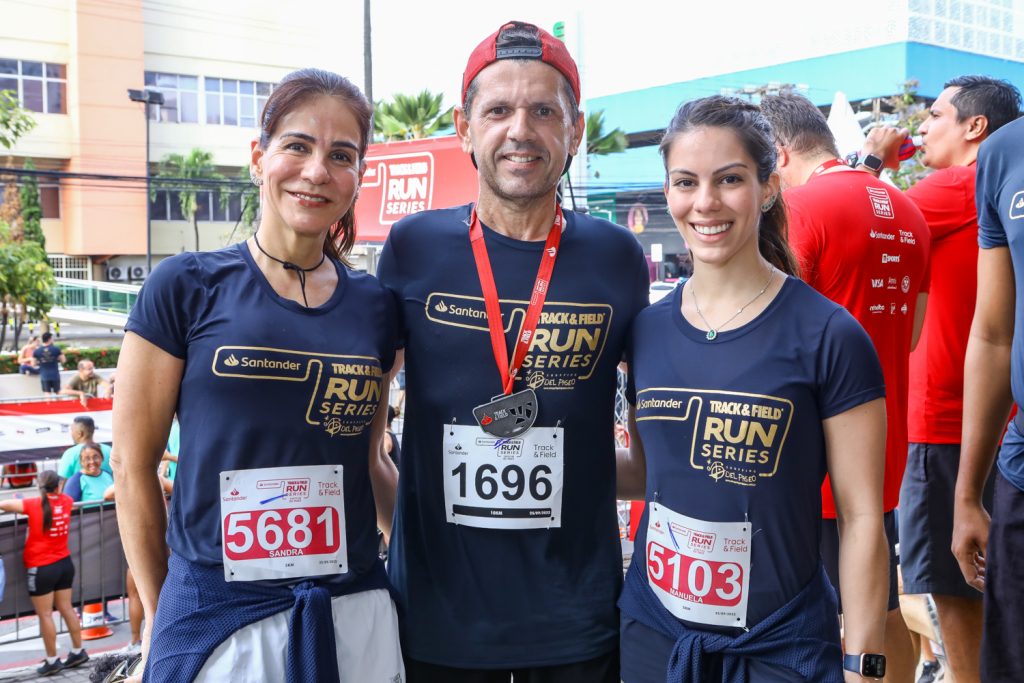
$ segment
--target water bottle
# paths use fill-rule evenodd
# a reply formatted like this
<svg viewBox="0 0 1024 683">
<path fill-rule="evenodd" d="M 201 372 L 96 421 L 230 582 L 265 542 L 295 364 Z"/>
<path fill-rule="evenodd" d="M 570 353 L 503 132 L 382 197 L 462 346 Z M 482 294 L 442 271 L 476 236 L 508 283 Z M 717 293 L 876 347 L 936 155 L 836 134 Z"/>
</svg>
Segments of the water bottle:
<svg viewBox="0 0 1024 683">
<path fill-rule="evenodd" d="M 923 142 L 923 136 L 919 135 L 915 135 L 911 136 L 908 136 L 901 145 L 898 151 L 898 157 L 901 162 L 911 158 L 916 152 Z"/>
</svg>

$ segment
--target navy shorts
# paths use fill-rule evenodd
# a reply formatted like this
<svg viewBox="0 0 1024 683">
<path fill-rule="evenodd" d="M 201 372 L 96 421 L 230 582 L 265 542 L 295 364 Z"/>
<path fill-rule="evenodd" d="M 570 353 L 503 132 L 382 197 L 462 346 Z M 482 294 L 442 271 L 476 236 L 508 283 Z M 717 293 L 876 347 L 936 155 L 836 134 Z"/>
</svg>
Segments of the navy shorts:
<svg viewBox="0 0 1024 683">
<path fill-rule="evenodd" d="M 43 393 L 57 393 L 61 390 L 59 377 L 56 379 L 41 378 L 41 389 Z"/>
<path fill-rule="evenodd" d="M 462 669 L 443 666 L 405 658 L 406 683 L 509 683 L 514 679 L 515 683 L 620 683 L 618 650 L 606 655 L 582 662 L 559 665 L 518 669 Z"/>
<path fill-rule="evenodd" d="M 981 680 L 987 683 L 1019 681 L 1024 670 L 1024 650 L 1021 646 L 1021 634 L 1024 630 L 1024 564 L 1021 560 L 1024 555 L 1024 493 L 1006 479 L 1001 473 L 997 473 L 994 488 L 991 524 L 987 547 L 983 626 L 981 650 Z"/>
<path fill-rule="evenodd" d="M 75 573 L 75 569 L 70 556 L 68 556 L 54 563 L 37 567 L 27 568 L 27 588 L 30 596 L 40 596 L 59 590 L 71 589 Z"/>
<path fill-rule="evenodd" d="M 842 603 L 839 579 L 839 537 L 837 519 L 822 519 L 822 533 L 820 545 L 820 553 L 823 565 L 836 592 L 839 608 L 839 613 L 842 614 Z M 896 554 L 896 548 L 899 538 L 894 510 L 884 514 L 883 521 L 889 552 L 889 596 L 887 609 L 891 611 L 899 608 L 899 597 L 897 579 L 897 570 L 898 558 Z"/>
<path fill-rule="evenodd" d="M 960 446 L 956 444 L 913 444 L 909 444 L 907 465 L 900 493 L 899 516 L 900 566 L 905 594 L 934 594 L 980 600 L 983 595 L 966 583 L 951 549 L 952 539 L 954 494 L 960 458 Z M 983 501 L 987 511 L 992 509 L 992 480 L 991 476 L 984 491 Z"/>
</svg>

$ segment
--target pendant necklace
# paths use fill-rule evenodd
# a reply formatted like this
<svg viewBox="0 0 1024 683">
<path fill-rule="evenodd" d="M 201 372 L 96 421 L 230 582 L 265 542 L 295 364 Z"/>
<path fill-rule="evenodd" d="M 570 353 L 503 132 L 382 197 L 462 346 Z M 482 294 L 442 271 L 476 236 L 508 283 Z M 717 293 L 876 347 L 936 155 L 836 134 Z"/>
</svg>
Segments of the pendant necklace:
<svg viewBox="0 0 1024 683">
<path fill-rule="evenodd" d="M 714 341 L 718 335 L 718 330 L 726 326 L 743 312 L 748 306 L 756 301 L 759 297 L 763 295 L 770 285 L 772 281 L 775 271 L 775 267 L 769 263 L 770 267 L 769 276 L 763 287 L 747 302 L 738 308 L 738 310 L 731 317 L 716 328 L 710 324 L 701 311 L 697 298 L 696 289 L 691 280 L 691 292 L 696 311 L 699 317 L 708 328 L 708 330 L 705 336 L 708 341 Z"/>
<path fill-rule="evenodd" d="M 252 236 L 259 251 L 272 260 L 282 265 L 285 270 L 291 270 L 295 271 L 299 280 L 300 288 L 302 294 L 304 306 L 309 308 L 305 290 L 306 280 L 306 274 L 313 271 L 317 270 L 324 262 L 326 255 L 322 253 L 320 261 L 314 266 L 307 268 L 303 268 L 295 263 L 278 258 L 270 254 L 261 246 L 256 233 Z"/>
</svg>

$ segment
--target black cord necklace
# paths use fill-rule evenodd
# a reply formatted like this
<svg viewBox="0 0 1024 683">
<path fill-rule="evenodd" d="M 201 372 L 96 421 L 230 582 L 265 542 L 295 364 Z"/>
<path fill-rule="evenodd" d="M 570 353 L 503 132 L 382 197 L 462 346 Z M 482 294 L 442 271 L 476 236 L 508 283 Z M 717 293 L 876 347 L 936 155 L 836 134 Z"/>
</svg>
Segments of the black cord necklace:
<svg viewBox="0 0 1024 683">
<path fill-rule="evenodd" d="M 253 237 L 256 245 L 259 251 L 272 260 L 281 264 L 285 270 L 294 270 L 298 277 L 305 307 L 309 308 L 308 302 L 305 291 L 306 277 L 306 273 L 314 271 L 322 265 L 327 255 L 322 253 L 320 261 L 314 266 L 308 268 L 304 268 L 294 263 L 277 258 L 265 251 L 259 242 L 257 234 L 254 233 Z"/>
</svg>

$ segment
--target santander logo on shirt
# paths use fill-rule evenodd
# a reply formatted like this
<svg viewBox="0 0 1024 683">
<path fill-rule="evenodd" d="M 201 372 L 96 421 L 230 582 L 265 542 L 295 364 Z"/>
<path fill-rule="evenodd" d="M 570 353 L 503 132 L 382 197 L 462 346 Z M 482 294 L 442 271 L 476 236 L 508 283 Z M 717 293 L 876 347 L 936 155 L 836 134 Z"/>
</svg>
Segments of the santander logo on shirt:
<svg viewBox="0 0 1024 683">
<path fill-rule="evenodd" d="M 1012 220 L 1024 218 L 1024 190 L 1023 190 L 1016 193 L 1011 200 L 1010 205 L 1009 218 Z"/>
</svg>

